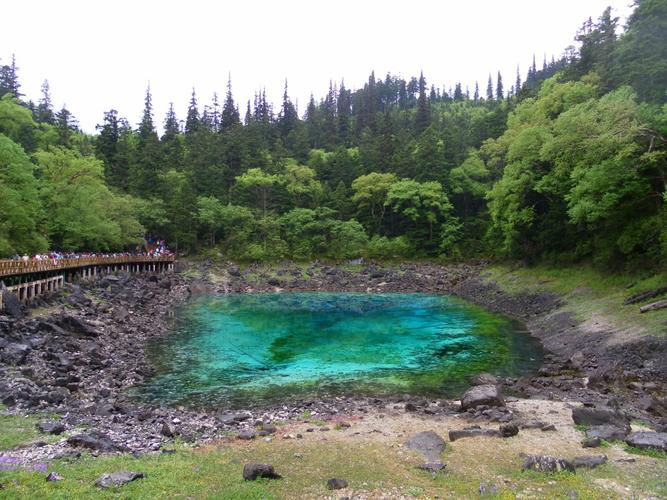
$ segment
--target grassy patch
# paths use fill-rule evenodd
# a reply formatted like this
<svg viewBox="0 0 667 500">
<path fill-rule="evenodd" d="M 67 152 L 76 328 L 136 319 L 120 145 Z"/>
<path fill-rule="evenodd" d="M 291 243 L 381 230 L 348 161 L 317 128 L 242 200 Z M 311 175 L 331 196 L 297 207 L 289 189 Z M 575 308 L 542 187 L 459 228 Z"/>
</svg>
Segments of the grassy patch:
<svg viewBox="0 0 667 500">
<path fill-rule="evenodd" d="M 633 454 L 647 456 L 660 459 L 667 460 L 667 452 L 661 450 L 653 449 L 645 449 L 634 447 L 627 444 L 624 448 L 626 452 Z"/>
<path fill-rule="evenodd" d="M 657 288 L 667 284 L 667 272 L 648 274 L 643 272 L 631 273 L 614 273 L 601 271 L 589 265 L 579 265 L 566 267 L 536 266 L 513 269 L 507 266 L 496 266 L 489 269 L 490 278 L 505 290 L 511 293 L 535 293 L 547 291 L 563 297 L 567 303 L 563 310 L 570 312 L 580 321 L 590 321 L 593 328 L 597 327 L 604 328 L 605 319 L 620 329 L 630 331 L 636 334 L 665 334 L 664 324 L 667 320 L 667 309 L 642 314 L 638 311 L 641 304 L 623 305 L 624 300 L 632 295 Z M 657 297 L 647 302 L 661 299 Z"/>
<path fill-rule="evenodd" d="M 57 441 L 59 437 L 42 434 L 36 427 L 36 424 L 43 420 L 53 420 L 53 415 L 33 415 L 29 416 L 11 415 L 4 415 L 0 414 L 0 450 L 9 450 L 21 445 L 40 440 L 50 442 Z M 0 412 L 4 409 L 0 407 Z"/>
<path fill-rule="evenodd" d="M 21 471 L 0 473 L 0 483 L 4 484 L 3 496 L 11 498 L 122 498 L 321 498 L 332 494 L 326 488 L 326 481 L 333 477 L 346 479 L 351 486 L 340 494 L 355 496 L 476 498 L 482 484 L 491 498 L 563 498 L 574 492 L 581 498 L 622 498 L 626 487 L 641 497 L 664 494 L 661 478 L 664 470 L 644 469 L 620 470 L 611 463 L 595 470 L 553 475 L 520 471 L 520 460 L 499 456 L 481 466 L 472 457 L 469 462 L 456 450 L 450 449 L 443 459 L 449 464 L 444 474 L 433 475 L 415 468 L 422 460 L 412 453 L 381 443 L 363 443 L 287 441 L 268 443 L 258 441 L 192 449 L 185 445 L 175 445 L 176 453 L 146 455 L 136 459 L 129 455 L 94 458 L 88 455 L 75 462 L 55 461 L 48 468 L 64 478 L 58 482 L 44 482 L 44 473 Z M 118 491 L 101 491 L 94 484 L 98 475 L 122 470 L 144 472 L 148 477 L 129 484 Z M 245 482 L 241 474 L 244 463 L 271 463 L 282 476 L 282 480 Z"/>
</svg>

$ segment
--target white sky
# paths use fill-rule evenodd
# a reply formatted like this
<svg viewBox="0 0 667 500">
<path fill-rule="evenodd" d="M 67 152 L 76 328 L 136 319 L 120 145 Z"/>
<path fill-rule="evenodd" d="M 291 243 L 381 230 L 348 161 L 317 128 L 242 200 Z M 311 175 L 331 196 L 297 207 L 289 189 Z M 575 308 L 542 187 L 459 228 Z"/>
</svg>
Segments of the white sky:
<svg viewBox="0 0 667 500">
<path fill-rule="evenodd" d="M 173 101 L 179 118 L 183 120 L 193 85 L 201 108 L 210 101 L 215 90 L 223 101 L 227 77 L 231 73 L 234 96 L 243 118 L 247 99 L 252 99 L 255 90 L 266 86 L 267 98 L 280 105 L 285 77 L 289 83 L 289 93 L 302 115 L 311 91 L 318 100 L 326 93 L 330 78 L 337 82 L 344 78 L 347 88 L 361 87 L 373 69 L 379 79 L 389 72 L 408 78 L 423 70 L 428 83 L 448 87 L 459 81 L 473 89 L 477 79 L 484 94 L 489 73 L 502 72 L 506 90 L 514 83 L 518 63 L 523 78 L 534 53 L 540 69 L 544 54 L 559 56 L 572 41 L 578 27 L 591 15 L 595 21 L 608 4 L 624 25 L 631 0 L 487 0 L 411 2 L 388 0 L 339 0 L 328 2 L 317 0 L 176 1 L 122 0 L 20 0 L 3 5 L 0 35 L 0 56 L 5 64 L 15 52 L 23 94 L 37 102 L 42 81 L 48 78 L 55 107 L 66 103 L 85 131 L 93 132 L 96 124 L 102 122 L 103 112 L 114 107 L 135 126 L 140 119 L 146 85 L 150 82 L 157 126 L 162 123 L 168 104 Z"/>
</svg>

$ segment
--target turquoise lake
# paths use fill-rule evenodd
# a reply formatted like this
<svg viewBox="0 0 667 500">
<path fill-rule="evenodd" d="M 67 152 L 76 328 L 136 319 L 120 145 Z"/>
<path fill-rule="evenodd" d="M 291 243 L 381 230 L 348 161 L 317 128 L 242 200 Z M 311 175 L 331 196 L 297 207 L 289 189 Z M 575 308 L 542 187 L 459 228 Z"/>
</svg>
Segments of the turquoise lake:
<svg viewBox="0 0 667 500">
<path fill-rule="evenodd" d="M 438 397 L 454 397 L 466 388 L 472 375 L 483 372 L 509 376 L 533 373 L 540 366 L 542 355 L 539 343 L 525 332 L 518 323 L 452 297 L 418 294 L 309 293 L 283 293 L 279 294 L 241 294 L 203 297 L 185 304 L 176 311 L 175 332 L 149 346 L 148 355 L 156 370 L 155 376 L 134 391 L 140 398 L 158 404 L 180 404 L 197 407 L 239 407 L 277 403 L 283 401 L 335 395 L 377 395 L 411 394 Z"/>
</svg>

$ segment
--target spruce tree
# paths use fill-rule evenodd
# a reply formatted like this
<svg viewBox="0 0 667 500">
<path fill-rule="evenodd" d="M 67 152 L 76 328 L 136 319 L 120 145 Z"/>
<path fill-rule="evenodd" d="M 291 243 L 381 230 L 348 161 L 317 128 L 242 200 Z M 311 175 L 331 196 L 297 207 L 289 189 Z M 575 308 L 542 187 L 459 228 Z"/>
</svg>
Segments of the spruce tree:
<svg viewBox="0 0 667 500">
<path fill-rule="evenodd" d="M 186 136 L 190 136 L 198 131 L 200 126 L 200 119 L 196 97 L 195 89 L 193 87 L 185 124 L 185 132 Z"/>
<path fill-rule="evenodd" d="M 487 101 L 492 101 L 494 97 L 493 90 L 493 84 L 491 74 L 489 74 L 488 83 L 487 85 L 486 98 Z"/>
<path fill-rule="evenodd" d="M 68 148 L 72 146 L 71 141 L 72 133 L 78 130 L 78 125 L 77 121 L 69 110 L 68 110 L 64 104 L 62 108 L 55 116 L 55 122 L 58 134 L 58 144 Z"/>
<path fill-rule="evenodd" d="M 478 103 L 480 95 L 479 94 L 479 85 L 477 81 L 475 83 L 475 88 L 473 96 L 473 101 Z"/>
<path fill-rule="evenodd" d="M 129 174 L 129 186 L 132 193 L 142 196 L 156 196 L 159 191 L 160 176 L 163 172 L 160 151 L 160 144 L 153 120 L 152 97 L 149 86 L 146 91 L 144 109 L 137 135 L 137 146 Z"/>
<path fill-rule="evenodd" d="M 16 98 L 18 99 L 24 95 L 20 91 L 20 85 L 18 79 L 18 68 L 16 65 L 15 55 L 12 53 L 11 64 L 0 66 L 0 97 L 8 93 L 12 94 Z"/>
<path fill-rule="evenodd" d="M 53 125 L 55 122 L 55 118 L 50 94 L 50 90 L 48 80 L 44 80 L 41 89 L 42 95 L 36 109 L 36 121 L 40 123 L 45 123 Z"/>
<path fill-rule="evenodd" d="M 350 129 L 351 101 L 350 92 L 345 88 L 344 81 L 341 81 L 341 84 L 337 101 L 337 126 L 338 138 L 341 144 L 347 147 L 350 142 Z"/>
<path fill-rule="evenodd" d="M 417 108 L 415 116 L 415 130 L 417 134 L 421 134 L 429 126 L 431 121 L 430 110 L 430 106 L 426 97 L 426 80 L 421 72 L 419 80 L 419 96 L 417 102 Z"/>
<path fill-rule="evenodd" d="M 496 94 L 496 99 L 501 101 L 504 97 L 504 91 L 501 73 L 499 71 L 497 75 Z"/>
<path fill-rule="evenodd" d="M 182 170 L 183 166 L 183 149 L 180 137 L 180 125 L 175 113 L 173 103 L 170 103 L 164 124 L 164 132 L 160 142 L 165 165 L 167 170 Z M 194 91 L 193 98 L 194 100 Z"/>
<path fill-rule="evenodd" d="M 239 112 L 234 103 L 232 92 L 231 77 L 228 78 L 226 96 L 220 120 L 220 131 L 224 132 L 239 124 L 240 126 L 240 119 Z"/>
<path fill-rule="evenodd" d="M 286 139 L 290 132 L 295 129 L 298 123 L 298 118 L 296 110 L 288 95 L 288 84 L 286 79 L 285 82 L 282 104 L 278 119 L 278 126 L 282 139 Z"/>
</svg>

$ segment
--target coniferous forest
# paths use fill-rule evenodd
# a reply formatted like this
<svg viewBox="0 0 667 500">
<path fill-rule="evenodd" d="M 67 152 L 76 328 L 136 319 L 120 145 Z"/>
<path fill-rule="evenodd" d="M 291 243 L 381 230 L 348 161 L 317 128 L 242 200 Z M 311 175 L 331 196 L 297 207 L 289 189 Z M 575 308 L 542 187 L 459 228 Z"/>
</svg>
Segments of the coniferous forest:
<svg viewBox="0 0 667 500">
<path fill-rule="evenodd" d="M 47 80 L 36 103 L 23 95 L 20 80 L 20 55 L 0 61 L 0 258 L 50 249 L 114 251 L 134 246 L 148 234 L 163 238 L 180 252 L 213 252 L 237 260 L 385 258 L 460 258 L 487 257 L 572 262 L 586 259 L 610 266 L 663 264 L 667 255 L 667 0 L 638 0 L 624 30 L 608 8 L 597 20 L 586 20 L 561 58 L 529 62 L 528 74 L 504 75 L 495 72 L 472 88 L 457 83 L 451 88 L 428 80 L 428 72 L 408 78 L 370 74 L 363 88 L 348 89 L 343 81 L 330 83 L 324 99 L 311 98 L 302 117 L 290 98 L 288 81 L 280 104 L 267 102 L 265 90 L 256 92 L 253 102 L 236 103 L 231 80 L 224 96 L 204 99 L 193 90 L 186 116 L 176 116 L 172 106 L 164 119 L 154 114 L 150 88 L 146 90 L 141 122 L 133 125 L 111 108 L 103 115 L 94 136 L 79 131 L 74 110 L 53 109 Z"/>
</svg>

